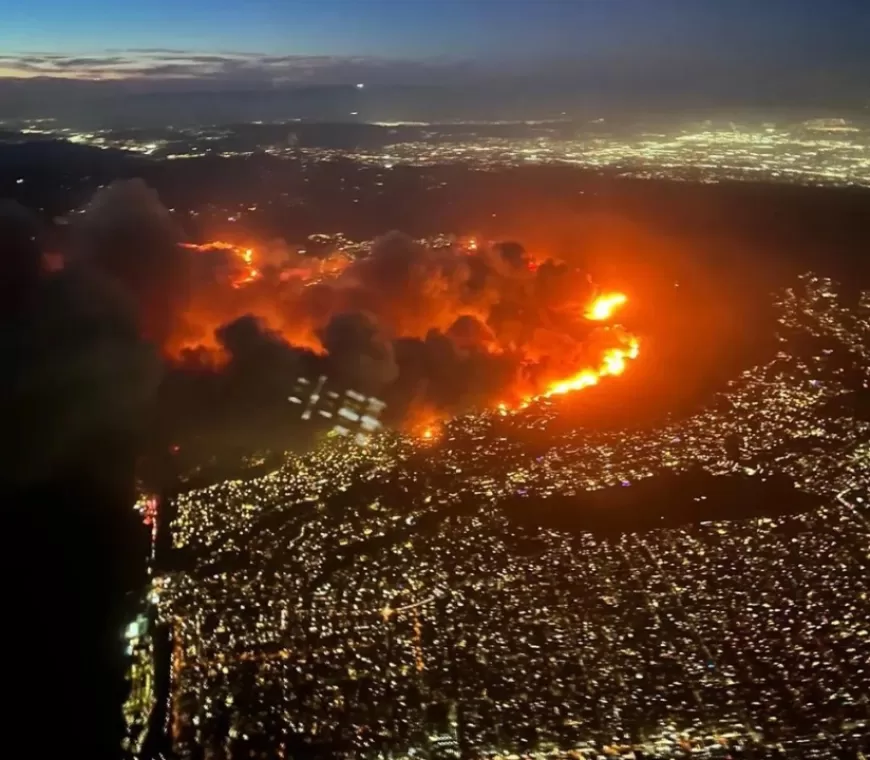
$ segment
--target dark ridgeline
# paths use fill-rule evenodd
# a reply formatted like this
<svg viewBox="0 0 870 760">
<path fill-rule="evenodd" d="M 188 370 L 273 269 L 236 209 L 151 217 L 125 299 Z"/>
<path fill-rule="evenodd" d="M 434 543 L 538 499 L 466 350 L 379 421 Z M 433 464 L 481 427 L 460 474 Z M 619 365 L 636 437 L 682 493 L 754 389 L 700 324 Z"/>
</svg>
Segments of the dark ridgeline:
<svg viewBox="0 0 870 760">
<path fill-rule="evenodd" d="M 142 589 L 148 539 L 134 510 L 134 478 L 140 427 L 159 374 L 154 352 L 140 339 L 135 313 L 116 283 L 84 264 L 53 273 L 42 271 L 38 227 L 21 207 L 7 205 L 0 208 L 0 288 L 0 347 L 3 364 L 0 380 L 2 447 L 0 454 L 0 504 L 3 511 L 4 646 L 2 654 L 4 703 L 4 755 L 19 757 L 78 754 L 94 759 L 119 758 L 123 727 L 121 708 L 125 694 L 123 633 L 131 591 Z"/>
<path fill-rule="evenodd" d="M 682 472 L 664 472 L 651 477 L 574 495 L 558 494 L 548 496 L 519 492 L 502 501 L 500 506 L 515 523 L 529 530 L 533 538 L 541 528 L 576 534 L 588 533 L 613 537 L 629 532 L 639 533 L 718 521 L 776 517 L 807 512 L 820 506 L 821 500 L 817 495 L 796 489 L 792 480 L 780 474 L 760 473 L 755 476 L 737 473 L 713 475 L 698 467 Z M 529 551 L 537 551 L 533 542 Z"/>
</svg>

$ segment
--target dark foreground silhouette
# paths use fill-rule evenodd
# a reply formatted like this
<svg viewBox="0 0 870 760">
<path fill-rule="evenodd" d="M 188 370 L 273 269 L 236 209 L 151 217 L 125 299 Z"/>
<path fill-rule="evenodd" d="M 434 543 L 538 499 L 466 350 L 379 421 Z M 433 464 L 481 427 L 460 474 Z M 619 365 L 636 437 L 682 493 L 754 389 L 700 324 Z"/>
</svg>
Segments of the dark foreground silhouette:
<svg viewBox="0 0 870 760">
<path fill-rule="evenodd" d="M 138 338 L 136 326 L 111 282 L 84 270 L 43 273 L 37 228 L 20 208 L 0 207 L 0 254 L 4 267 L 0 298 L 0 347 L 4 365 L 0 378 L 0 506 L 3 518 L 2 547 L 3 609 L 4 755 L 23 758 L 74 754 L 96 759 L 119 757 L 123 728 L 121 707 L 125 692 L 123 632 L 130 592 L 139 589 L 144 579 L 145 535 L 133 507 L 136 456 L 140 427 L 156 372 L 148 347 Z"/>
</svg>

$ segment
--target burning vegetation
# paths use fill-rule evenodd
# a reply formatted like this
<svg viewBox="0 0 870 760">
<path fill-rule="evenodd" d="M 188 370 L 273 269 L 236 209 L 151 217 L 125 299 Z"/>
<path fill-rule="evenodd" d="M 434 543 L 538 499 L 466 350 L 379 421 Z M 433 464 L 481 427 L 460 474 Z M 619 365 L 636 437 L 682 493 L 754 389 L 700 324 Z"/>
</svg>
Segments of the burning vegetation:
<svg viewBox="0 0 870 760">
<path fill-rule="evenodd" d="M 629 300 L 623 292 L 599 293 L 586 274 L 564 263 L 534 258 L 516 243 L 483 244 L 475 239 L 437 250 L 394 232 L 374 242 L 369 255 L 355 260 L 334 253 L 322 258 L 274 245 L 265 248 L 221 242 L 183 245 L 195 254 L 191 271 L 207 268 L 206 286 L 193 287 L 189 306 L 166 348 L 178 361 L 229 361 L 233 350 L 221 341 L 221 327 L 253 314 L 261 330 L 276 340 L 323 357 L 349 382 L 386 396 L 403 389 L 418 421 L 415 425 L 427 439 L 435 434 L 432 422 L 470 403 L 495 406 L 494 398 L 510 399 L 499 404 L 505 408 L 524 407 L 537 398 L 566 394 L 598 384 L 602 378 L 621 375 L 639 352 L 639 339 L 613 322 Z M 449 389 L 457 403 L 432 403 Z M 460 371 L 447 375 L 436 366 L 442 362 Z M 414 374 L 415 389 L 402 381 Z"/>
<path fill-rule="evenodd" d="M 534 400 L 578 391 L 623 373 L 639 352 L 638 338 L 617 322 L 630 309 L 629 296 L 620 292 L 601 292 L 581 266 L 528 251 L 515 242 L 490 243 L 476 238 L 430 245 L 394 231 L 350 252 L 339 250 L 301 250 L 280 241 L 187 243 L 154 192 L 138 181 L 116 183 L 102 190 L 74 220 L 69 248 L 64 254 L 65 279 L 84 271 L 108 276 L 136 316 L 140 335 L 162 350 L 167 368 L 160 386 L 158 413 L 172 439 L 215 439 L 219 430 L 234 439 L 247 429 L 252 440 L 268 429 L 288 431 L 288 396 L 298 377 L 328 376 L 330 382 L 386 401 L 385 422 L 437 436 L 440 421 L 472 409 L 520 409 Z"/>
</svg>

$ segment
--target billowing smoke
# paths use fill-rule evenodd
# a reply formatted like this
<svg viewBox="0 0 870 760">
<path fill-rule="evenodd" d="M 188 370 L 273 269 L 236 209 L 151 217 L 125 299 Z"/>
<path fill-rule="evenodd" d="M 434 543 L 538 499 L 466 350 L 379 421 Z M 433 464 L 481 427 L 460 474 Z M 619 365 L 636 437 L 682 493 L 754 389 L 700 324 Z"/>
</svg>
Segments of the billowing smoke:
<svg viewBox="0 0 870 760">
<path fill-rule="evenodd" d="M 342 384 L 383 397 L 400 416 L 421 408 L 441 416 L 500 401 L 514 403 L 546 391 L 549 385 L 597 363 L 609 346 L 627 346 L 630 337 L 585 318 L 584 310 L 596 292 L 587 275 L 571 266 L 533 257 L 515 242 L 487 245 L 465 243 L 435 249 L 394 231 L 374 241 L 367 255 L 354 259 L 324 259 L 270 246 L 264 257 L 256 246 L 250 249 L 223 243 L 189 248 L 195 273 L 189 308 L 168 344 L 169 352 L 188 361 L 194 356 L 221 360 L 220 326 L 253 314 L 259 319 L 257 328 L 285 341 L 288 351 L 322 357 L 317 369 Z M 241 360 L 238 349 L 223 350 L 223 360 L 234 366 Z M 251 395 L 264 395 L 252 387 Z"/>
<path fill-rule="evenodd" d="M 399 373 L 391 340 L 383 334 L 377 321 L 365 312 L 352 312 L 335 315 L 318 335 L 336 373 L 353 385 L 366 388 L 381 389 L 395 381 Z"/>
<path fill-rule="evenodd" d="M 66 275 L 84 270 L 101 276 L 127 298 L 129 317 L 118 322 L 161 347 L 169 372 L 161 387 L 159 419 L 166 434 L 183 438 L 241 435 L 242 429 L 255 437 L 284 419 L 290 389 L 298 377 L 326 375 L 334 383 L 386 399 L 395 423 L 412 418 L 421 410 L 444 417 L 474 406 L 521 402 L 586 367 L 601 366 L 602 350 L 627 344 L 626 336 L 586 318 L 583 310 L 596 293 L 586 274 L 569 265 L 534 256 L 514 242 L 487 245 L 470 242 L 432 248 L 395 231 L 375 240 L 367 254 L 352 258 L 342 253 L 301 251 L 278 241 L 246 247 L 228 243 L 180 244 L 181 235 L 154 192 L 139 181 L 116 183 L 100 191 L 83 213 L 74 216 Z"/>
<path fill-rule="evenodd" d="M 104 272 L 122 287 L 132 299 L 141 332 L 146 338 L 162 345 L 175 329 L 185 310 L 189 288 L 189 259 L 178 245 L 180 233 L 167 209 L 161 203 L 156 193 L 140 180 L 118 181 L 98 191 L 88 206 L 73 218 L 74 250 L 70 258 L 74 263 Z"/>
<path fill-rule="evenodd" d="M 105 471 L 107 458 L 127 451 L 131 462 L 136 439 L 142 432 L 158 387 L 161 368 L 157 352 L 140 338 L 135 297 L 96 254 L 71 259 L 62 271 L 46 271 L 37 221 L 22 210 L 8 205 L 0 216 L 0 256 L 3 262 L 3 316 L 0 340 L 5 369 L 0 374 L 0 403 L 3 421 L 2 482 L 21 485 L 49 481 L 71 471 L 96 473 Z"/>
</svg>

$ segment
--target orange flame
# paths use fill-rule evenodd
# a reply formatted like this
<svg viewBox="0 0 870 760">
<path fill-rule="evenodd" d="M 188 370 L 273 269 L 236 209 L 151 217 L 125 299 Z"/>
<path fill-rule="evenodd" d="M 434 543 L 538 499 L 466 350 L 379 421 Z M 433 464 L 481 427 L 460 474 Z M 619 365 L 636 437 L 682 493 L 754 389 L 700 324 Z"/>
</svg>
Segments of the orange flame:
<svg viewBox="0 0 870 760">
<path fill-rule="evenodd" d="M 495 410 L 504 416 L 517 409 L 526 409 L 532 401 L 570 393 L 597 385 L 602 378 L 623 375 L 630 361 L 638 357 L 640 349 L 638 339 L 619 330 L 619 345 L 603 351 L 596 366 L 586 367 L 567 377 L 551 381 L 535 393 L 525 395 L 516 406 L 498 403 Z M 239 289 L 257 281 L 263 276 L 256 262 L 262 258 L 255 249 L 229 242 L 215 241 L 202 244 L 186 243 L 184 247 L 197 251 L 222 250 L 231 253 L 235 265 L 231 282 L 234 288 Z M 588 320 L 602 323 L 610 321 L 628 301 L 626 294 L 619 292 L 606 292 L 599 295 L 586 305 L 582 315 Z M 308 269 L 292 269 L 291 274 L 305 274 L 303 279 L 312 281 L 338 276 L 352 260 L 342 253 L 319 262 Z M 322 352 L 319 340 L 304 330 L 294 331 L 290 336 L 280 319 L 270 320 L 268 308 L 264 317 L 269 324 L 276 323 L 287 340 L 297 345 L 305 346 L 317 352 Z M 428 413 L 409 427 L 415 435 L 425 440 L 433 441 L 440 437 L 440 427 L 436 415 Z M 476 251 L 481 244 L 473 236 L 465 241 L 467 251 Z M 188 344 L 182 339 L 168 348 L 170 352 L 176 354 Z M 500 353 L 504 347 L 494 344 L 488 347 L 491 353 Z M 213 348 L 214 341 L 200 341 L 195 344 Z M 531 260 L 528 265 L 532 272 L 539 264 Z M 202 318 L 211 324 L 208 314 Z"/>
<path fill-rule="evenodd" d="M 627 366 L 627 360 L 634 359 L 639 355 L 639 341 L 635 338 L 631 338 L 627 348 L 613 348 L 605 351 L 598 369 L 585 369 L 570 378 L 552 383 L 542 395 L 544 397 L 550 397 L 554 395 L 560 395 L 597 384 L 600 378 L 608 376 L 617 376 L 623 374 Z"/>
<path fill-rule="evenodd" d="M 626 371 L 628 361 L 637 358 L 640 348 L 638 338 L 630 337 L 626 346 L 610 348 L 605 351 L 597 368 L 585 368 L 572 376 L 558 381 L 552 382 L 542 394 L 526 398 L 523 403 L 522 409 L 532 400 L 539 398 L 547 398 L 557 395 L 561 395 L 596 385 L 602 377 L 621 375 Z M 585 315 L 590 320 L 603 321 L 612 317 L 616 310 L 628 301 L 627 296 L 621 293 L 610 293 L 598 297 L 588 306 Z"/>
<path fill-rule="evenodd" d="M 590 304 L 586 311 L 585 315 L 587 319 L 595 321 L 603 321 L 611 318 L 616 310 L 627 302 L 627 295 L 620 293 L 610 293 L 598 297 Z"/>
<path fill-rule="evenodd" d="M 223 241 L 213 241 L 203 244 L 184 243 L 182 247 L 201 252 L 212 250 L 224 250 L 232 252 L 241 270 L 232 281 L 233 287 L 238 288 L 255 281 L 262 275 L 254 263 L 254 249 L 247 248 Z"/>
<path fill-rule="evenodd" d="M 241 254 L 241 260 L 244 262 L 245 268 L 244 274 L 233 282 L 234 287 L 240 287 L 245 284 L 252 282 L 260 277 L 260 272 L 253 264 L 253 249 L 247 247 Z"/>
</svg>

